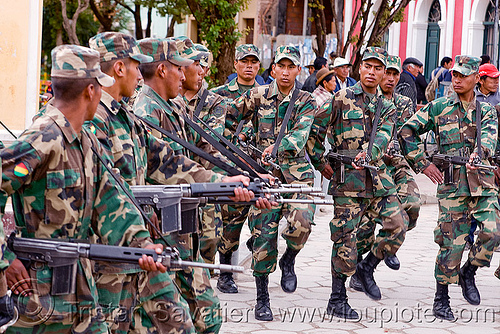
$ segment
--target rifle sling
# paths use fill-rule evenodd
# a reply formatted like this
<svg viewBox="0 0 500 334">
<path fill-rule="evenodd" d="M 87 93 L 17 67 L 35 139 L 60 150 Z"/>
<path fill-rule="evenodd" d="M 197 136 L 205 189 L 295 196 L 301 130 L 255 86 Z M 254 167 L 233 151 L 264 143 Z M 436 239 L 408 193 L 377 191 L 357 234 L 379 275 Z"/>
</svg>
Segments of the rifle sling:
<svg viewBox="0 0 500 334">
<path fill-rule="evenodd" d="M 211 144 L 218 150 L 222 153 L 226 155 L 229 159 L 235 154 L 243 159 L 247 163 L 251 166 L 250 167 L 246 164 L 236 157 L 234 161 L 232 160 L 237 166 L 243 170 L 247 171 L 252 174 L 256 172 L 261 173 L 269 173 L 253 159 L 244 152 L 239 148 L 228 140 L 223 136 L 209 126 L 202 120 L 196 116 L 194 116 L 194 119 L 199 122 L 207 129 L 218 138 L 221 142 L 217 141 L 216 139 L 209 135 L 206 139 Z M 203 135 L 200 131 L 207 133 L 192 120 L 186 120 L 187 123 L 192 126 L 195 131 Z"/>
<path fill-rule="evenodd" d="M 479 102 L 476 97 L 476 142 L 478 155 L 481 160 L 482 158 L 481 139 L 481 111 L 480 102 Z"/>
<path fill-rule="evenodd" d="M 377 102 L 377 106 L 373 122 L 372 123 L 372 129 L 370 137 L 369 142 L 367 153 L 369 160 L 371 160 L 373 155 L 372 151 L 375 138 L 377 130 L 381 112 L 383 101 L 383 99 L 379 97 Z"/>
<path fill-rule="evenodd" d="M 89 135 L 85 130 L 81 131 L 86 134 L 91 144 L 90 147 L 94 154 L 110 174 L 115 181 L 124 192 L 141 214 L 146 222 L 150 225 L 161 238 L 164 242 L 167 247 L 173 248 L 169 243 L 163 236 L 161 232 L 150 219 L 134 196 L 130 193 L 128 189 L 124 186 L 123 182 L 120 178 L 109 166 L 101 155 L 97 151 L 93 145 Z"/>
<path fill-rule="evenodd" d="M 203 107 L 205 103 L 205 101 L 208 95 L 208 91 L 206 88 L 200 98 L 200 100 L 194 112 L 194 114 L 197 118 L 199 116 Z"/>
<path fill-rule="evenodd" d="M 216 166 L 227 172 L 230 176 L 240 175 L 241 172 L 219 159 L 205 152 L 201 149 L 194 145 L 180 138 L 175 134 L 169 132 L 155 124 L 144 118 L 140 116 L 136 115 L 136 117 L 142 121 L 148 126 L 158 131 L 162 134 L 166 136 L 170 139 L 179 144 L 188 150 L 211 163 Z"/>
<path fill-rule="evenodd" d="M 294 91 L 290 100 L 283 120 L 281 126 L 278 136 L 274 144 L 274 146 L 271 155 L 272 158 L 275 159 L 277 158 L 277 153 L 280 143 L 283 138 L 294 107 L 295 101 L 297 100 L 298 96 L 300 90 L 296 87 L 295 87 Z"/>
</svg>

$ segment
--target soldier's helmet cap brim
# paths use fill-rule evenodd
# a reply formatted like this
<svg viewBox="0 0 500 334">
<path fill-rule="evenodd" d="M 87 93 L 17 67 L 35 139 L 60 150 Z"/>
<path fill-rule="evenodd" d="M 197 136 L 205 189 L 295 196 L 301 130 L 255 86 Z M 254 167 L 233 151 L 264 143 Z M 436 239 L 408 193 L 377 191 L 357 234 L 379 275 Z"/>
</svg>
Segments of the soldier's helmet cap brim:
<svg viewBox="0 0 500 334">
<path fill-rule="evenodd" d="M 89 46 L 100 53 L 101 62 L 105 62 L 120 59 L 130 58 L 142 63 L 148 63 L 153 61 L 153 57 L 141 53 L 136 41 L 132 36 L 119 32 L 102 32 L 89 39 Z"/>
<path fill-rule="evenodd" d="M 468 76 L 479 72 L 479 65 L 481 61 L 481 59 L 477 57 L 470 56 L 464 55 L 457 55 L 455 58 L 455 62 L 453 68 L 450 70 L 453 72 L 455 71 L 465 76 Z"/>
</svg>

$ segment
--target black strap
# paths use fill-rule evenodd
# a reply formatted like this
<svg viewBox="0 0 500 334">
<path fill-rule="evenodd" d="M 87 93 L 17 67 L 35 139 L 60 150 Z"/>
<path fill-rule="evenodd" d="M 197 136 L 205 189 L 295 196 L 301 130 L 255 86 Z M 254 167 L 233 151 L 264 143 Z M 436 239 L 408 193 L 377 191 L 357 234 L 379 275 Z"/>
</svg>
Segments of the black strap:
<svg viewBox="0 0 500 334">
<path fill-rule="evenodd" d="M 479 100 L 476 99 L 476 141 L 478 157 L 482 159 L 481 139 L 481 108 Z"/>
<path fill-rule="evenodd" d="M 233 151 L 236 155 L 240 157 L 252 167 L 256 172 L 261 173 L 267 173 L 269 172 L 260 165 L 251 157 L 216 131 L 205 123 L 204 121 L 195 116 L 195 120 L 199 122 L 213 134 L 229 149 Z M 248 165 L 242 164 L 243 167 L 238 166 L 243 169 L 244 168 L 248 168 Z"/>
<path fill-rule="evenodd" d="M 273 151 L 272 149 L 271 157 L 276 160 L 277 154 L 277 153 L 280 143 L 283 138 L 285 134 L 286 129 L 292 113 L 295 102 L 297 99 L 300 90 L 296 87 L 293 93 L 288 106 L 277 138 L 274 144 Z"/>
<path fill-rule="evenodd" d="M 186 116 L 184 121 L 196 132 L 209 143 L 217 150 L 223 155 L 231 161 L 237 166 L 243 170 L 249 172 L 252 177 L 258 177 L 258 174 L 256 172 L 237 157 L 229 150 L 209 134 L 203 130 L 200 126 Z"/>
<path fill-rule="evenodd" d="M 372 153 L 373 146 L 378 126 L 378 124 L 380 117 L 382 107 L 383 103 L 383 98 L 379 97 L 378 96 L 377 106 L 373 122 L 372 123 L 372 129 L 370 137 L 369 142 L 367 153 L 368 159 L 371 160 L 373 154 Z M 396 126 L 395 123 L 394 126 Z"/>
<path fill-rule="evenodd" d="M 199 116 L 204 105 L 209 92 L 206 88 L 200 98 L 200 100 L 194 112 L 194 115 L 198 117 Z"/>
<path fill-rule="evenodd" d="M 165 245 L 172 248 L 168 242 L 163 236 L 162 233 L 154 224 L 149 218 L 136 199 L 129 191 L 124 185 L 122 180 L 120 178 L 109 166 L 101 155 L 97 151 L 92 144 L 92 140 L 90 138 L 89 134 L 84 130 L 81 132 L 85 133 L 89 140 L 91 148 L 94 154 L 106 169 L 115 181 L 120 187 L 131 201 L 141 214 L 146 222 L 150 225 L 161 238 L 165 243 Z"/>
<path fill-rule="evenodd" d="M 241 121 L 240 121 L 234 134 L 235 137 L 239 137 L 237 136 L 241 133 L 243 126 L 247 123 L 245 122 L 247 121 L 243 120 Z"/>
<path fill-rule="evenodd" d="M 240 171 L 221 160 L 205 152 L 196 146 L 180 138 L 175 134 L 169 132 L 148 120 L 140 116 L 134 115 L 139 119 L 145 123 L 148 126 L 156 130 L 170 139 L 174 141 L 193 153 L 206 160 L 225 171 L 231 176 L 240 175 L 241 173 Z"/>
</svg>

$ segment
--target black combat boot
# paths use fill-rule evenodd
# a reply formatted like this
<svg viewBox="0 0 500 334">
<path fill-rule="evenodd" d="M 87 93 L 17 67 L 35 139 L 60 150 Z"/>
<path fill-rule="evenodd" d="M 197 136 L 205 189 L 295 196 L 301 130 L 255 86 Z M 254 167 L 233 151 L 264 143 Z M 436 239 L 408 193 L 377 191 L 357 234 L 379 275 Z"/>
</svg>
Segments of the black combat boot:
<svg viewBox="0 0 500 334">
<path fill-rule="evenodd" d="M 358 277 L 356 273 L 350 277 L 349 283 L 349 287 L 357 291 L 362 292 L 363 290 L 362 286 Z M 362 255 L 360 254 L 358 254 L 357 263 L 360 263 L 363 259 Z"/>
<path fill-rule="evenodd" d="M 454 321 L 455 319 L 449 303 L 448 285 L 444 285 L 437 283 L 436 288 L 436 292 L 433 307 L 433 313 L 435 317 L 441 319 L 450 321 Z"/>
<path fill-rule="evenodd" d="M 400 268 L 400 262 L 396 255 L 389 254 L 385 254 L 384 259 L 385 264 L 391 269 L 394 270 L 399 270 Z"/>
<path fill-rule="evenodd" d="M 294 269 L 295 258 L 299 251 L 300 250 L 295 250 L 288 247 L 285 252 L 281 258 L 279 262 L 279 266 L 282 271 L 281 282 L 281 287 L 284 292 L 291 293 L 295 291 L 297 286 L 297 278 Z"/>
<path fill-rule="evenodd" d="M 347 301 L 346 289 L 345 287 L 346 277 L 341 278 L 334 275 L 332 277 L 332 291 L 327 307 L 327 314 L 346 319 L 358 319 L 359 317 L 358 313 L 354 310 L 350 306 Z"/>
<path fill-rule="evenodd" d="M 218 290 L 224 293 L 238 293 L 238 288 L 234 281 L 232 272 L 221 272 L 217 282 L 217 286 Z M 225 254 L 219 252 L 220 264 L 226 264 L 231 265 L 232 251 Z"/>
<path fill-rule="evenodd" d="M 268 289 L 268 276 L 266 275 L 264 276 L 255 276 L 256 287 L 257 291 L 257 299 L 256 297 L 257 302 L 255 308 L 255 319 L 262 321 L 273 321 L 273 315 L 270 307 L 270 303 Z"/>
<path fill-rule="evenodd" d="M 359 263 L 358 263 L 356 271 L 357 276 L 362 286 L 363 290 L 367 296 L 374 300 L 381 300 L 381 294 L 380 290 L 376 284 L 373 276 L 374 270 L 381 261 L 381 259 L 376 258 L 372 252 L 369 252 L 365 259 Z"/>
<path fill-rule="evenodd" d="M 464 297 L 470 304 L 475 305 L 480 305 L 480 295 L 478 290 L 475 284 L 475 277 L 476 271 L 478 267 L 470 263 L 470 260 L 467 260 L 463 267 L 459 270 L 459 283 L 462 289 L 462 293 Z"/>
</svg>

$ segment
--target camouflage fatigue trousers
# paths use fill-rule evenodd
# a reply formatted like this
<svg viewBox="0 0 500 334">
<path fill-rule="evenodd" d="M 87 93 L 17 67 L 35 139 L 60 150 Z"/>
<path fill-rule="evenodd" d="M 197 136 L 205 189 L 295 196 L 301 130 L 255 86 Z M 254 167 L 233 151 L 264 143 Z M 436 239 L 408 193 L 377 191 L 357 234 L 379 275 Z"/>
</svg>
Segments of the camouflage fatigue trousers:
<svg viewBox="0 0 500 334">
<path fill-rule="evenodd" d="M 223 228 L 221 206 L 216 204 L 208 204 L 205 206 L 200 208 L 201 218 L 201 230 L 199 234 L 200 248 L 200 254 L 204 261 L 208 263 L 214 263 L 216 254 L 221 237 Z"/>
<path fill-rule="evenodd" d="M 222 324 L 222 319 L 220 302 L 210 283 L 210 274 L 208 269 L 200 268 L 184 268 L 186 269 L 169 271 L 170 276 L 180 290 L 182 296 L 189 306 L 191 318 L 197 333 L 218 333 Z M 175 246 L 179 251 L 181 259 L 189 261 L 204 262 L 199 253 L 198 233 L 186 234 L 172 233 L 165 236 L 170 245 Z"/>
<path fill-rule="evenodd" d="M 222 234 L 218 248 L 219 252 L 223 254 L 232 253 L 236 251 L 239 247 L 240 237 L 243 225 L 247 218 L 248 217 L 251 206 L 247 205 L 224 205 L 222 207 L 223 229 Z"/>
<path fill-rule="evenodd" d="M 404 215 L 407 232 L 408 231 L 412 230 L 416 225 L 421 204 L 420 199 L 420 194 L 418 186 L 411 173 L 410 168 L 406 165 L 400 165 L 396 167 L 388 166 L 388 172 L 392 175 L 395 183 L 396 184 L 397 196 L 405 213 Z M 368 219 L 367 215 L 364 215 L 358 228 L 357 235 L 357 243 L 358 255 L 363 255 L 369 252 L 375 240 L 375 236 L 374 234 L 377 223 L 381 224 L 380 219 L 377 218 L 373 220 Z"/>
<path fill-rule="evenodd" d="M 284 203 L 270 210 L 260 210 L 254 207 L 251 208 L 248 219 L 252 234 L 254 238 L 253 243 L 252 266 L 254 276 L 260 276 L 267 275 L 275 271 L 277 262 L 278 250 L 277 244 L 278 240 L 278 229 L 279 223 L 282 217 L 286 217 L 287 223 L 287 227 L 282 234 L 287 243 L 287 247 L 298 250 L 303 248 L 311 232 L 311 228 L 314 223 L 313 221 L 315 209 L 315 205 L 311 204 Z M 287 194 L 282 198 L 289 198 L 310 199 L 311 197 L 304 194 Z"/>
<path fill-rule="evenodd" d="M 330 223 L 331 240 L 333 241 L 331 261 L 332 271 L 332 275 L 340 276 L 343 275 L 350 276 L 355 273 L 357 261 L 357 229 L 363 216 L 367 215 L 370 220 L 378 221 L 382 226 L 370 249 L 377 258 L 382 259 L 386 253 L 391 254 L 395 254 L 402 244 L 405 238 L 406 226 L 402 208 L 400 203 L 396 195 L 389 196 L 370 198 L 344 197 L 334 197 L 335 206 L 334 213 L 334 217 Z"/>
<path fill-rule="evenodd" d="M 434 240 L 440 247 L 436 260 L 435 273 L 436 280 L 441 284 L 447 284 L 458 283 L 458 274 L 465 245 L 465 238 L 469 233 L 472 219 L 476 220 L 479 228 L 480 228 L 477 240 L 471 248 L 469 252 L 468 258 L 472 264 L 481 267 L 490 265 L 491 258 L 494 251 L 498 246 L 500 242 L 500 233 L 499 229 L 500 219 L 500 208 L 497 196 L 486 196 L 470 197 L 466 197 L 444 198 L 439 200 L 439 214 L 437 226 L 434 230 Z"/>
</svg>

